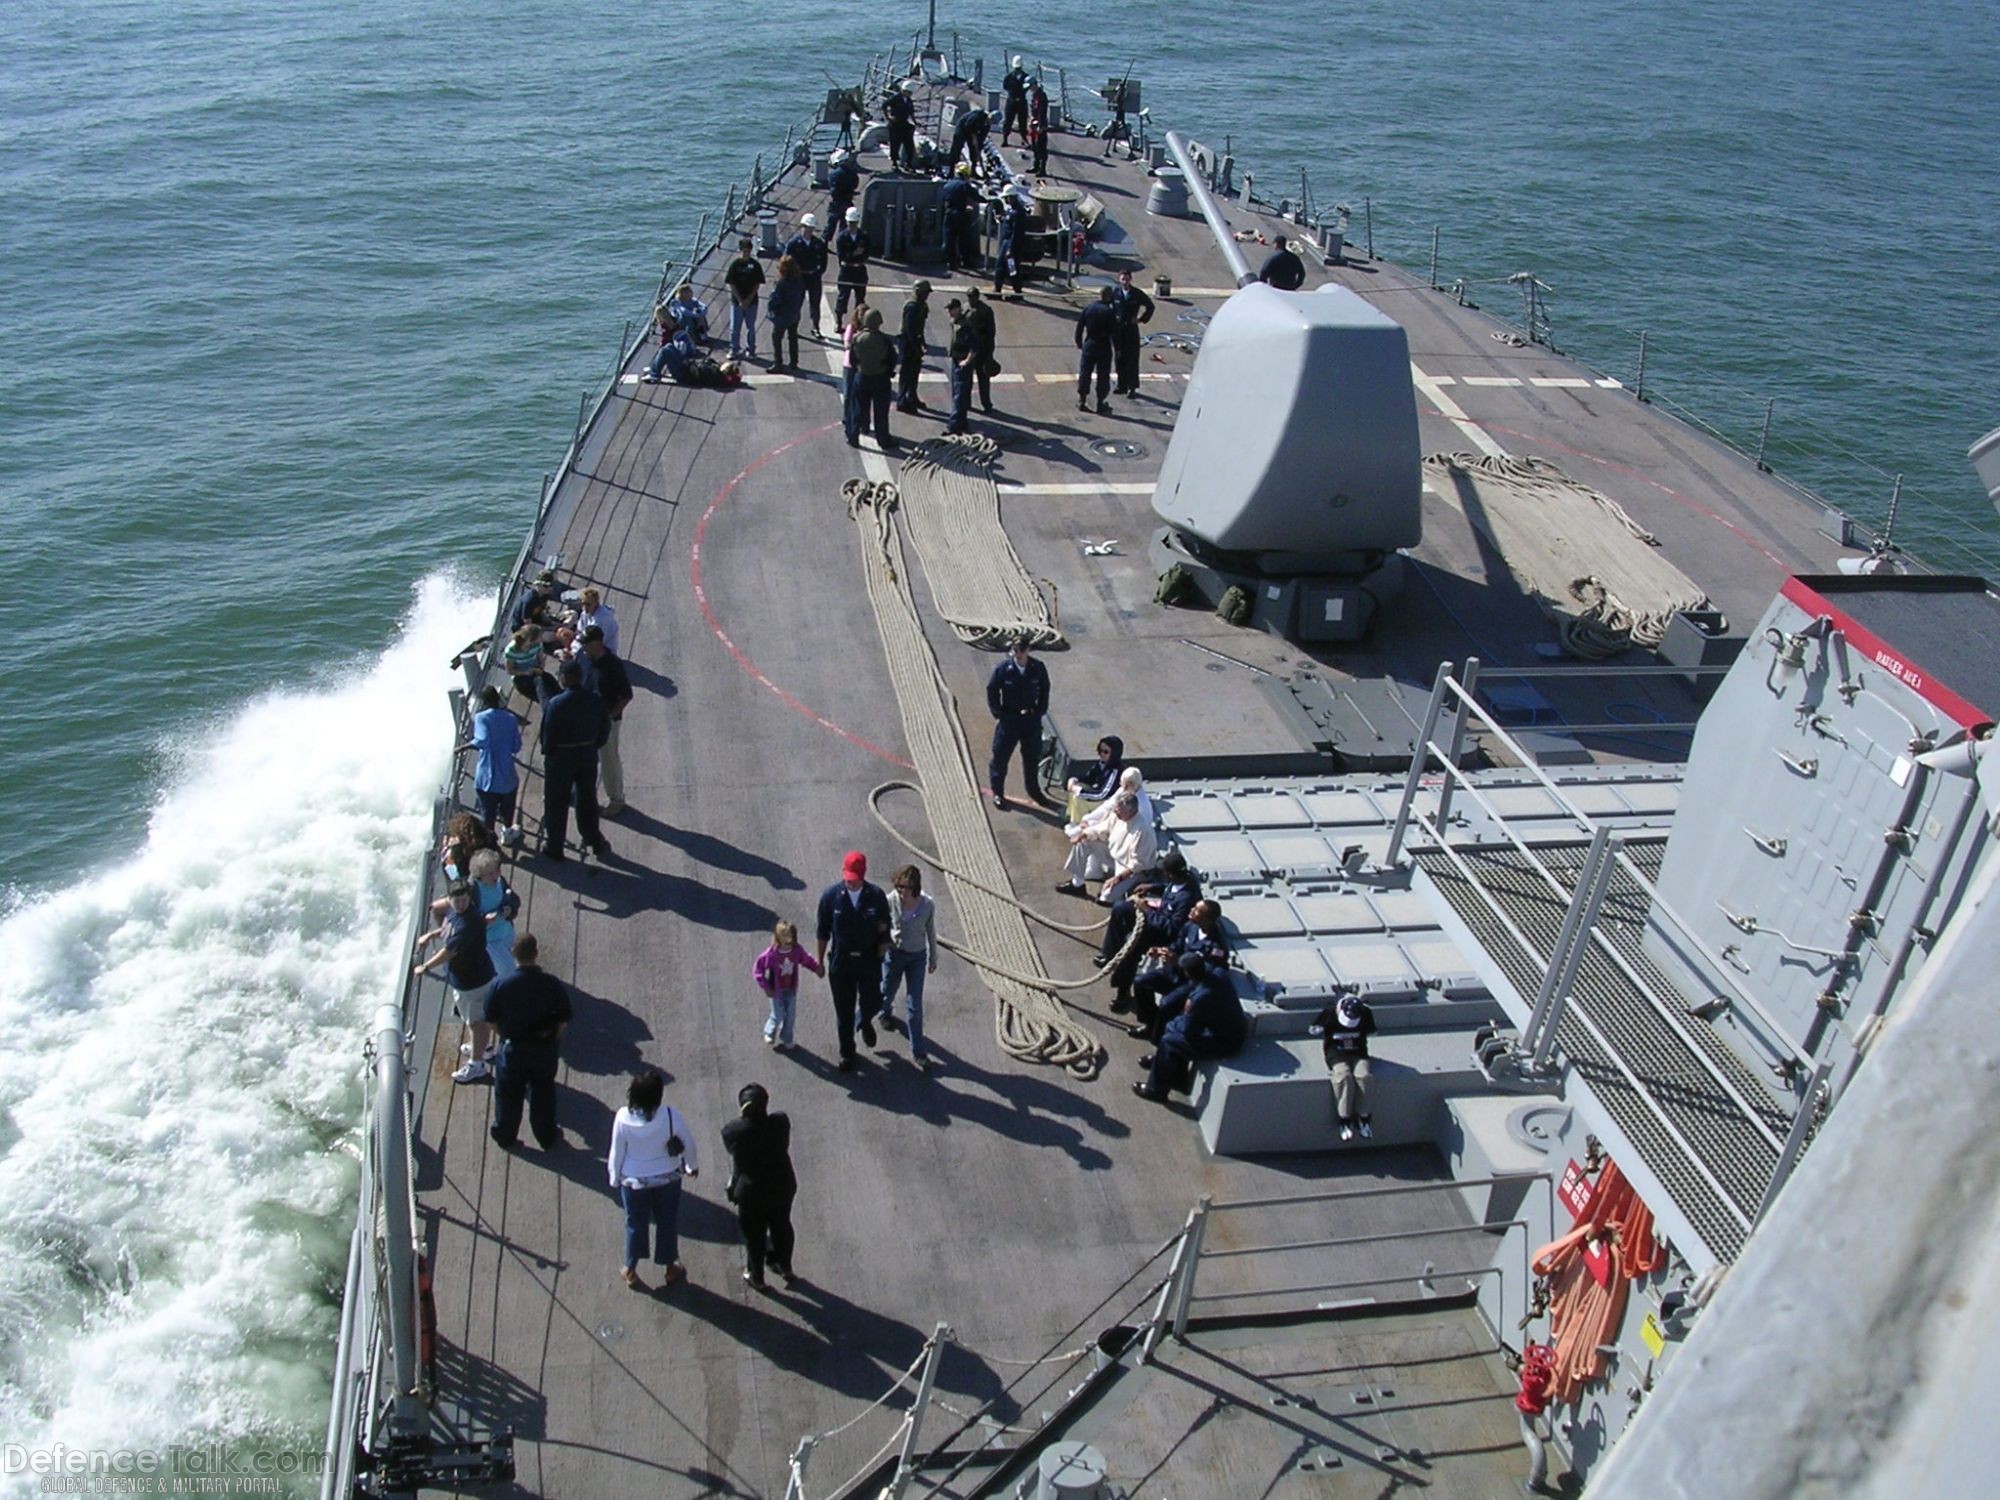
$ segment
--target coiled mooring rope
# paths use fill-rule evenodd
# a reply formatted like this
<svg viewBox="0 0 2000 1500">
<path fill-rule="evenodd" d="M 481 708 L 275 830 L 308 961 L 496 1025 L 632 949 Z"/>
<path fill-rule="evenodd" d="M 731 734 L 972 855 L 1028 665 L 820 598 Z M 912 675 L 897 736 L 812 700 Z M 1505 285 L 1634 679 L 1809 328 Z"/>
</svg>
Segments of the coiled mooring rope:
<svg viewBox="0 0 2000 1500">
<path fill-rule="evenodd" d="M 991 439 L 973 435 L 948 435 L 919 442 L 902 466 L 899 489 L 902 514 L 930 588 L 935 609 L 962 641 L 982 649 L 999 650 L 1023 635 L 1037 648 L 1060 644 L 1062 635 L 1047 600 L 1035 584 L 1003 528 L 992 469 L 1000 449 Z"/>
<path fill-rule="evenodd" d="M 1096 1038 L 1071 1017 L 1057 996 L 1030 935 L 1023 907 L 1012 895 L 997 844 L 979 796 L 975 763 L 957 714 L 955 700 L 921 629 L 892 515 L 898 503 L 897 486 L 854 479 L 843 485 L 842 497 L 860 532 L 867 592 L 885 648 L 891 678 L 938 848 L 934 861 L 950 882 L 966 941 L 949 946 L 985 971 L 996 999 L 996 1040 L 1009 1056 L 1059 1066 L 1082 1078 L 1095 1075 L 1105 1055 Z"/>
</svg>

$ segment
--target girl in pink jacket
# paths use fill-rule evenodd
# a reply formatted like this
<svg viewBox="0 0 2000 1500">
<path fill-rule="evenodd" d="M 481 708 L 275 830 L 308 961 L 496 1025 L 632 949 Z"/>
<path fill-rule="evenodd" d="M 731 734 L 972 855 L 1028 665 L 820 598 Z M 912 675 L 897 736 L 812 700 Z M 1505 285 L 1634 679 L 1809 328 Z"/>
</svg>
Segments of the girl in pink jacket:
<svg viewBox="0 0 2000 1500">
<path fill-rule="evenodd" d="M 772 944 L 759 954 L 753 965 L 753 978 L 770 1003 L 770 1013 L 762 1031 L 767 1045 L 778 1051 L 793 1046 L 798 981 L 801 968 L 822 974 L 822 965 L 798 942 L 795 924 L 781 920 L 775 924 Z"/>
</svg>

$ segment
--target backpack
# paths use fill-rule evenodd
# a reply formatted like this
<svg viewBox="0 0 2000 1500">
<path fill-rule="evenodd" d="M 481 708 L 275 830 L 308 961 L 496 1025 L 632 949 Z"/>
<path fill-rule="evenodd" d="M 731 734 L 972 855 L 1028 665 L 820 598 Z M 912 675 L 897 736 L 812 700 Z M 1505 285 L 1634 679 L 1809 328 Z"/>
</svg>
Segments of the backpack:
<svg viewBox="0 0 2000 1500">
<path fill-rule="evenodd" d="M 1181 604 L 1196 594 L 1192 573 L 1184 563 L 1176 562 L 1160 575 L 1154 596 L 1154 602 L 1169 607 Z"/>
<path fill-rule="evenodd" d="M 1239 626 L 1247 624 L 1251 616 L 1252 602 L 1249 593 L 1239 585 L 1233 585 L 1224 591 L 1215 609 L 1215 614 L 1226 623 Z"/>
</svg>

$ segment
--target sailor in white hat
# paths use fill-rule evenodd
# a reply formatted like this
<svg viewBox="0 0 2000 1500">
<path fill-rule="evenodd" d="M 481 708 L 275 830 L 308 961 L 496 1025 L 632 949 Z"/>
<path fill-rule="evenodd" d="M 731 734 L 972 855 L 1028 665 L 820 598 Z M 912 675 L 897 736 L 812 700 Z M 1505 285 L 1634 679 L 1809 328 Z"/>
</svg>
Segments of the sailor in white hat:
<svg viewBox="0 0 2000 1500">
<path fill-rule="evenodd" d="M 809 211 L 798 216 L 799 231 L 784 247 L 783 254 L 791 258 L 804 284 L 811 329 L 815 339 L 821 334 L 822 284 L 828 260 L 828 242 L 819 234 L 817 216 Z"/>
<path fill-rule="evenodd" d="M 1003 148 L 1008 144 L 1011 131 L 1018 125 L 1026 142 L 1028 135 L 1028 93 L 1032 76 L 1025 70 L 1021 55 L 1013 55 L 1010 70 L 1001 80 L 1005 97 L 1002 141 Z"/>
</svg>

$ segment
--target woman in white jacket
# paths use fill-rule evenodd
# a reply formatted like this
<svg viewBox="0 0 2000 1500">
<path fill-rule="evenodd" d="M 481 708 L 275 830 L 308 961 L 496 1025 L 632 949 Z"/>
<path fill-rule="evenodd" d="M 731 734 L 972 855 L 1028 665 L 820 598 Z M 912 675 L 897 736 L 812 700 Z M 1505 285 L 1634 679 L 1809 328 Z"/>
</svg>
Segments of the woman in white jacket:
<svg viewBox="0 0 2000 1500">
<path fill-rule="evenodd" d="M 1064 866 L 1064 879 L 1055 886 L 1061 894 L 1084 895 L 1086 880 L 1114 879 L 1125 873 L 1112 849 L 1113 842 L 1135 843 L 1144 839 L 1153 843 L 1139 869 L 1150 863 L 1156 848 L 1156 834 L 1152 804 L 1138 766 L 1125 767 L 1118 778 L 1118 791 L 1094 808 L 1080 822 L 1067 825 L 1065 832 L 1071 844 Z M 1116 809 L 1121 795 L 1130 795 L 1136 803 L 1137 816 L 1123 828 Z"/>
<path fill-rule="evenodd" d="M 640 1287 L 636 1265 L 646 1253 L 650 1227 L 654 1262 L 663 1268 L 663 1286 L 685 1278 L 685 1269 L 678 1259 L 677 1225 L 683 1179 L 699 1175 L 694 1132 L 674 1108 L 663 1104 L 664 1075 L 649 1067 L 634 1077 L 629 1085 L 627 1105 L 615 1116 L 608 1165 L 610 1184 L 619 1195 L 626 1217 L 626 1249 L 621 1278 L 627 1286 Z"/>
</svg>

